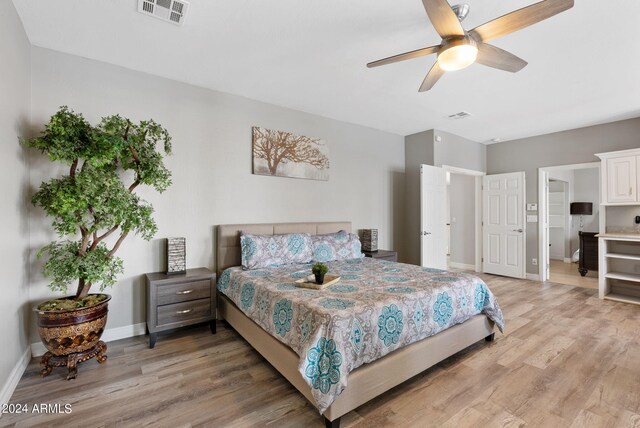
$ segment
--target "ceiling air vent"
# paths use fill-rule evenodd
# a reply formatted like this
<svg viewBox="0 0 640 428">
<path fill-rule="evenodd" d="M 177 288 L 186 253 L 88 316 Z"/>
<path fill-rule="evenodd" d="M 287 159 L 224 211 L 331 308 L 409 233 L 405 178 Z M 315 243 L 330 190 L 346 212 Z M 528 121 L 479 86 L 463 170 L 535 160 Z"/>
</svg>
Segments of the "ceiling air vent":
<svg viewBox="0 0 640 428">
<path fill-rule="evenodd" d="M 183 24 L 189 5 L 188 1 L 182 0 L 138 0 L 138 12 L 155 17 L 159 19 L 179 25 Z"/>
<path fill-rule="evenodd" d="M 465 111 L 461 111 L 461 112 L 454 114 L 448 116 L 449 119 L 460 119 L 465 118 L 471 115 L 470 113 Z"/>
</svg>

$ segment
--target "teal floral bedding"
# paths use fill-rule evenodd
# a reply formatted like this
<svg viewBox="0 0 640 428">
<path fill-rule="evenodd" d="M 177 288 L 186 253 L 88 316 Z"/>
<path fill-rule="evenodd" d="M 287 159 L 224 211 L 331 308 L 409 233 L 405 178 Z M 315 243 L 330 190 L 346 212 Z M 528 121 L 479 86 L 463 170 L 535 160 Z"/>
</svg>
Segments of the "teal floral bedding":
<svg viewBox="0 0 640 428">
<path fill-rule="evenodd" d="M 303 264 L 244 271 L 239 267 L 225 270 L 218 281 L 218 290 L 227 296 L 247 315 L 265 330 L 292 349 L 300 356 L 299 371 L 310 387 L 320 413 L 324 412 L 347 385 L 349 372 L 362 365 L 380 358 L 395 350 L 435 334 L 481 313 L 493 320 L 502 332 L 504 325 L 503 316 L 496 299 L 483 281 L 477 276 L 367 258 L 328 262 L 329 274 L 341 276 L 341 281 L 322 290 L 315 290 L 297 287 L 294 281 L 310 274 L 310 264 Z"/>
<path fill-rule="evenodd" d="M 310 238 L 312 243 L 313 261 L 318 262 L 323 262 L 365 257 L 361 250 L 361 243 L 357 235 L 342 230 L 335 233 L 320 235 L 314 235 Z"/>
</svg>

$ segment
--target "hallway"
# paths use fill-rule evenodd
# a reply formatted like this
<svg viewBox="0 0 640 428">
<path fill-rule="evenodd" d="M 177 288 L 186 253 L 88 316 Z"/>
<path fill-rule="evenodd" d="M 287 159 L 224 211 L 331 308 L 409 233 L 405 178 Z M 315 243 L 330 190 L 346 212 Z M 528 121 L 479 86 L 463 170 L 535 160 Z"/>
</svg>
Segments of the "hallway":
<svg viewBox="0 0 640 428">
<path fill-rule="evenodd" d="M 596 289 L 598 288 L 598 271 L 589 271 L 585 277 L 580 276 L 577 263 L 568 263 L 558 260 L 550 260 L 549 281 L 550 282 L 572 285 L 585 288 Z"/>
</svg>

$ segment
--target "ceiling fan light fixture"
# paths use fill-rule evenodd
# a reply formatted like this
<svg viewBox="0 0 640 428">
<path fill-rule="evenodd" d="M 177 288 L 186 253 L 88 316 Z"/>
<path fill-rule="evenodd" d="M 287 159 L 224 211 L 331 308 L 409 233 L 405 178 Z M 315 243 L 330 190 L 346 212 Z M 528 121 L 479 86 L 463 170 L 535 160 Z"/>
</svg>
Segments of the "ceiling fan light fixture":
<svg viewBox="0 0 640 428">
<path fill-rule="evenodd" d="M 520 30 L 556 15 L 573 7 L 576 0 L 543 0 L 493 19 L 468 31 L 460 24 L 470 10 L 467 4 L 450 5 L 448 0 L 422 0 L 426 13 L 434 28 L 442 40 L 441 44 L 427 47 L 395 55 L 366 64 L 370 68 L 437 53 L 437 60 L 428 72 L 419 88 L 419 92 L 429 91 L 446 72 L 464 69 L 476 62 L 485 66 L 513 73 L 520 71 L 527 65 L 526 61 L 487 42 Z"/>
<path fill-rule="evenodd" d="M 467 4 L 458 4 L 452 6 L 452 9 L 458 18 L 461 22 L 466 18 L 470 10 L 470 6 Z"/>
<path fill-rule="evenodd" d="M 440 67 L 441 68 L 446 71 L 454 71 L 463 69 L 471 65 L 476 61 L 478 53 L 478 49 L 475 41 L 469 38 L 460 39 L 454 40 L 444 45 L 442 49 L 438 53 L 437 60 Z"/>
</svg>

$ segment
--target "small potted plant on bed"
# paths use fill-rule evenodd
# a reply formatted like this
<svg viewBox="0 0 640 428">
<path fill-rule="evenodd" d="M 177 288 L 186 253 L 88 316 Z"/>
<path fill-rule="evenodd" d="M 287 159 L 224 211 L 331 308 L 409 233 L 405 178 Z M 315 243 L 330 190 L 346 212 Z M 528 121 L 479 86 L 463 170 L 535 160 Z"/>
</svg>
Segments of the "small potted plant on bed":
<svg viewBox="0 0 640 428">
<path fill-rule="evenodd" d="M 52 225 L 60 239 L 39 250 L 38 257 L 48 254 L 43 269 L 44 275 L 51 280 L 49 288 L 66 294 L 69 284 L 77 281 L 77 289 L 74 295 L 44 302 L 36 306 L 39 335 L 48 351 L 41 360 L 42 376 L 47 376 L 54 367 L 65 366 L 69 369 L 67 379 L 76 378 L 77 364 L 95 357 L 100 364 L 106 360 L 106 345 L 100 339 L 106 325 L 109 294 L 88 294 L 93 284 L 102 290 L 115 284 L 117 275 L 123 272 L 123 261 L 114 255 L 128 234 L 138 234 L 149 241 L 157 230 L 152 206 L 137 196 L 134 191 L 140 185 L 149 185 L 161 193 L 171 184 L 170 173 L 163 164 L 163 154 L 155 148 L 160 143 L 165 154 L 170 154 L 170 136 L 166 130 L 151 120 L 134 123 L 117 115 L 103 118 L 97 126 L 90 125 L 82 115 L 62 106 L 51 118 L 41 135 L 25 142 L 27 146 L 38 149 L 52 160 L 69 165 L 68 174 L 43 182 L 31 201 L 52 219 Z M 130 185 L 125 185 L 124 180 L 131 180 Z"/>
<path fill-rule="evenodd" d="M 315 263 L 312 268 L 312 273 L 314 274 L 316 283 L 319 284 L 323 284 L 325 275 L 328 271 L 328 267 L 323 263 Z"/>
</svg>

